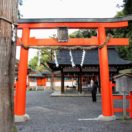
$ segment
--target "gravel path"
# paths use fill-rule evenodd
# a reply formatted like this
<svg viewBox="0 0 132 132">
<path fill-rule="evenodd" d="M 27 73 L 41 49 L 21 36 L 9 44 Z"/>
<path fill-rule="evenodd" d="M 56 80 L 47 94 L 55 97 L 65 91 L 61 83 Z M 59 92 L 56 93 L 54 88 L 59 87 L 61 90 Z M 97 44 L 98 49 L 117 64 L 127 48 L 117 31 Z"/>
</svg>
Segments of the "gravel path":
<svg viewBox="0 0 132 132">
<path fill-rule="evenodd" d="M 132 120 L 118 120 L 106 122 L 94 120 L 80 121 L 78 119 L 90 118 L 94 118 L 101 114 L 101 104 L 100 97 L 98 97 L 98 101 L 96 103 L 92 103 L 91 98 L 92 97 L 50 97 L 50 95 L 51 91 L 50 91 L 44 90 L 46 91 L 42 91 L 32 92 L 34 91 L 27 92 L 27 112 L 30 116 L 31 120 L 27 122 L 23 123 L 20 123 L 16 124 L 19 131 L 20 132 L 132 132 Z"/>
</svg>

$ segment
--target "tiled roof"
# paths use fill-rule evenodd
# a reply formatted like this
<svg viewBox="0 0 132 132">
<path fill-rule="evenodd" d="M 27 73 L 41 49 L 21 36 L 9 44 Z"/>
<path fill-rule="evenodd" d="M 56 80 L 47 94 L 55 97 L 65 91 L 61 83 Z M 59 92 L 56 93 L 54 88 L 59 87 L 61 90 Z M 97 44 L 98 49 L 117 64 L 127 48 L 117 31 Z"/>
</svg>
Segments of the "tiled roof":
<svg viewBox="0 0 132 132">
<path fill-rule="evenodd" d="M 132 62 L 128 61 L 129 60 L 125 60 L 121 58 L 120 58 L 117 52 L 114 48 L 109 48 L 108 50 L 109 64 L 112 65 L 127 65 L 132 64 Z M 84 65 L 99 65 L 98 53 L 98 49 L 94 49 L 92 50 L 88 50 L 87 49 L 85 58 L 84 62 Z M 63 49 L 65 50 L 60 50 L 57 57 L 58 59 L 59 66 L 60 65 L 70 65 L 71 63 L 70 59 L 69 50 L 67 50 Z M 82 50 L 72 50 L 73 60 L 76 65 L 80 65 L 82 56 Z"/>
</svg>

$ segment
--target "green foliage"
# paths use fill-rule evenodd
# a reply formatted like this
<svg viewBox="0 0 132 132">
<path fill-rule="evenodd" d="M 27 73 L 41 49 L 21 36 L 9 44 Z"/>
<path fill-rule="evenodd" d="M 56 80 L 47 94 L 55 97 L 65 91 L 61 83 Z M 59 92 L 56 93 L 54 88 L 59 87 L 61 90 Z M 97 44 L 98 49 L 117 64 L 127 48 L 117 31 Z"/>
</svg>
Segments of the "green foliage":
<svg viewBox="0 0 132 132">
<path fill-rule="evenodd" d="M 132 22 L 129 22 L 129 24 L 128 28 L 122 29 L 118 29 L 117 31 L 117 29 L 113 31 L 114 35 L 114 37 L 118 37 L 116 38 L 120 37 L 129 38 L 129 46 L 118 47 L 117 49 L 121 57 L 128 60 L 132 60 Z M 124 6 L 123 4 L 124 9 L 122 11 L 118 12 L 116 16 L 114 17 L 120 17 L 125 16 L 131 14 L 132 14 L 132 0 L 124 0 Z"/>
<path fill-rule="evenodd" d="M 53 55 L 52 50 L 47 49 L 43 49 L 42 51 L 41 49 L 41 57 L 40 62 L 44 65 L 45 69 L 48 69 L 49 71 L 49 68 L 47 64 L 47 62 L 51 61 L 53 59 Z"/>
<path fill-rule="evenodd" d="M 115 17 L 123 17 L 125 15 L 123 11 L 119 11 L 119 13 L 118 11 Z"/>
<path fill-rule="evenodd" d="M 40 61 L 40 65 L 38 65 L 38 56 L 36 56 L 32 59 L 29 61 L 29 66 L 33 69 L 37 71 L 40 71 L 41 72 L 45 70 L 50 70 L 47 64 L 48 61 L 52 60 L 53 55 L 52 55 L 51 51 L 52 52 L 51 50 L 43 49 L 42 51 L 41 49 Z"/>
<path fill-rule="evenodd" d="M 40 66 L 37 65 L 35 68 L 36 71 L 42 72 L 46 69 L 45 68 L 43 64 L 38 65 Z"/>
<path fill-rule="evenodd" d="M 123 47 L 118 47 L 117 49 L 121 57 L 128 60 L 132 60 L 132 48 L 125 46 Z"/>
<path fill-rule="evenodd" d="M 123 11 L 125 15 L 132 14 L 132 0 L 123 0 L 124 4 L 124 10 Z"/>
<path fill-rule="evenodd" d="M 69 35 L 71 39 L 72 38 L 89 38 L 93 36 L 96 36 L 97 35 L 96 30 L 92 29 L 86 30 L 88 29 L 82 29 L 77 31 L 76 31 Z"/>
<path fill-rule="evenodd" d="M 38 61 L 38 57 L 36 56 L 29 61 L 29 65 L 32 69 L 36 70 L 37 65 Z"/>
<path fill-rule="evenodd" d="M 72 38 L 83 38 L 83 35 L 81 31 L 79 30 L 77 31 L 76 31 L 69 35 L 71 39 Z"/>
</svg>

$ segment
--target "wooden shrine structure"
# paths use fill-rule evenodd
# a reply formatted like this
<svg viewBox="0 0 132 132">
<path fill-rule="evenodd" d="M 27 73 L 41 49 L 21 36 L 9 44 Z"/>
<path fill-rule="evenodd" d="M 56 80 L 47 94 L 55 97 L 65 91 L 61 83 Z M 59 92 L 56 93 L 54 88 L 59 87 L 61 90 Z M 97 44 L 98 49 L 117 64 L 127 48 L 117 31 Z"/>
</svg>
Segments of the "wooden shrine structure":
<svg viewBox="0 0 132 132">
<path fill-rule="evenodd" d="M 102 113 L 103 117 L 107 117 L 110 118 L 114 116 L 112 110 L 111 94 L 110 83 L 109 73 L 108 60 L 108 54 L 107 47 L 110 46 L 127 46 L 129 42 L 127 38 L 112 38 L 108 41 L 106 45 L 102 45 L 106 40 L 106 29 L 120 28 L 127 27 L 129 22 L 127 21 L 132 20 L 132 16 L 126 16 L 128 17 L 118 18 L 64 18 L 32 19 L 20 19 L 18 22 L 18 29 L 22 29 L 22 38 L 19 38 L 17 42 L 17 46 L 21 46 L 20 60 L 18 78 L 18 86 L 16 90 L 15 115 L 15 117 L 20 119 L 23 120 L 27 117 L 26 112 L 26 81 L 27 77 L 28 59 L 28 49 L 32 46 L 61 46 L 103 46 L 98 51 L 100 70 L 101 87 L 102 101 Z M 97 29 L 98 33 L 98 37 L 86 38 L 70 38 L 66 41 L 60 41 L 56 38 L 41 39 L 33 38 L 30 37 L 30 30 L 33 29 L 55 29 L 62 28 L 65 27 L 68 29 Z"/>
<path fill-rule="evenodd" d="M 57 58 L 58 62 L 58 67 L 56 67 L 56 64 L 54 60 L 48 62 L 48 64 L 54 75 L 55 70 L 56 71 L 60 71 L 61 90 L 61 93 L 65 93 L 67 91 L 65 91 L 68 86 L 65 80 L 67 80 L 67 79 L 71 81 L 73 80 L 76 81 L 76 85 L 75 86 L 76 88 L 73 87 L 73 83 L 69 86 L 71 86 L 71 89 L 78 90 L 81 94 L 84 88 L 84 91 L 88 91 L 88 83 L 90 83 L 90 79 L 92 78 L 96 78 L 100 86 L 100 82 L 99 61 L 98 52 L 98 48 L 94 48 L 96 49 L 86 50 L 85 51 L 85 56 L 83 64 L 83 66 L 81 66 L 83 50 L 81 49 L 76 49 L 72 50 L 73 60 L 75 65 L 76 66 L 72 67 L 70 53 L 69 55 L 70 50 L 68 49 L 62 49 L 58 50 Z M 132 67 L 132 62 L 121 58 L 120 57 L 118 53 L 114 47 L 109 47 L 108 50 L 109 68 L 110 80 L 113 81 L 113 77 L 118 74 L 119 74 L 119 70 L 126 69 Z M 100 92 L 100 88 L 99 86 L 99 90 Z M 112 90 L 115 91 L 115 89 Z"/>
</svg>

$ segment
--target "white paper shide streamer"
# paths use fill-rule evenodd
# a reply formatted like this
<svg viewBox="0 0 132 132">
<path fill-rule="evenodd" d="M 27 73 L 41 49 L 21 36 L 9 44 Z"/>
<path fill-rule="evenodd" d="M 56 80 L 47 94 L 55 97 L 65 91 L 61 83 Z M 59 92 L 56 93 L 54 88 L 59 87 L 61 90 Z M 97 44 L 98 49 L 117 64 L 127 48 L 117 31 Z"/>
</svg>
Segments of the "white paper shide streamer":
<svg viewBox="0 0 132 132">
<path fill-rule="evenodd" d="M 83 66 L 86 53 L 85 49 L 84 51 L 83 49 L 82 55 L 81 64 L 79 65 Z"/>
<path fill-rule="evenodd" d="M 59 64 L 58 63 L 56 51 L 54 49 L 54 58 L 56 66 L 57 67 L 59 67 Z"/>
<path fill-rule="evenodd" d="M 16 31 L 15 26 L 16 25 L 12 24 L 12 42 L 15 42 L 16 40 Z"/>
<path fill-rule="evenodd" d="M 40 62 L 41 52 L 39 49 L 37 53 L 38 58 L 38 62 L 37 65 L 40 66 Z"/>
<path fill-rule="evenodd" d="M 72 67 L 75 67 L 75 62 L 74 64 L 72 52 L 70 49 L 69 54 L 71 59 L 70 59 Z"/>
</svg>

